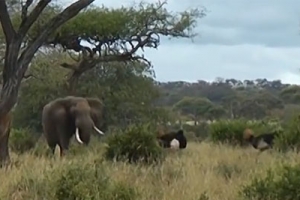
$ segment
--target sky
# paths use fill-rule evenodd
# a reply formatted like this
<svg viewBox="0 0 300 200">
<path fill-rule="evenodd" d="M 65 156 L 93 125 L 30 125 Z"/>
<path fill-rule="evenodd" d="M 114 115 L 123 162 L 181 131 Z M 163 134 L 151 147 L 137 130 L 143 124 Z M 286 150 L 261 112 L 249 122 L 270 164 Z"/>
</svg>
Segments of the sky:
<svg viewBox="0 0 300 200">
<path fill-rule="evenodd" d="M 146 49 L 144 53 L 147 58 L 151 60 L 156 74 L 157 81 L 188 81 L 193 82 L 200 80 L 213 81 L 216 77 L 233 78 L 242 80 L 247 79 L 267 78 L 269 80 L 280 79 L 283 83 L 300 84 L 300 0 L 220 0 L 168 0 L 168 4 L 165 7 L 172 11 L 181 11 L 196 7 L 204 6 L 208 11 L 207 16 L 199 20 L 197 27 L 194 31 L 199 34 L 193 41 L 186 39 L 182 39 L 162 40 L 158 49 Z M 104 5 L 110 7 L 117 7 L 130 5 L 135 1 L 131 0 L 95 0 L 96 5 Z M 157 2 L 157 0 L 143 0 L 147 2 Z"/>
</svg>

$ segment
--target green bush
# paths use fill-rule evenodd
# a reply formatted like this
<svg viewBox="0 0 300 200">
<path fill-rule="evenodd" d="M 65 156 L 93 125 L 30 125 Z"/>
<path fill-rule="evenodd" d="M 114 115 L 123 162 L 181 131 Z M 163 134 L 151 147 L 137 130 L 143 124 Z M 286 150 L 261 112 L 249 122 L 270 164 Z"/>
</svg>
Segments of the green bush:
<svg viewBox="0 0 300 200">
<path fill-rule="evenodd" d="M 209 127 L 207 123 L 200 123 L 197 125 L 191 125 L 185 124 L 183 125 L 183 129 L 187 132 L 193 132 L 196 137 L 201 140 L 203 140 L 207 138 L 208 136 L 208 127 Z"/>
<path fill-rule="evenodd" d="M 291 150 L 292 149 L 298 151 L 300 150 L 300 116 L 298 115 L 294 115 L 290 121 L 286 124 L 284 134 L 279 134 L 274 143 L 274 147 L 278 150 L 283 151 Z"/>
<path fill-rule="evenodd" d="M 34 148 L 37 140 L 37 138 L 34 134 L 29 128 L 24 128 L 22 129 L 12 129 L 11 132 L 9 142 L 9 146 L 11 149 L 13 151 L 17 153 L 23 153 L 30 150 Z"/>
<path fill-rule="evenodd" d="M 225 120 L 221 120 L 210 124 L 209 129 L 209 134 L 210 140 L 217 143 L 221 142 L 222 143 L 227 143 L 235 145 L 243 145 L 248 144 L 244 141 L 243 136 L 243 131 L 247 128 L 249 128 L 253 130 L 255 135 L 257 135 L 268 132 L 273 131 L 279 132 L 281 131 L 277 126 L 279 125 L 275 124 L 270 124 L 258 121 L 250 121 L 252 122 L 242 119 L 236 119 L 234 120 L 227 121 Z"/>
<path fill-rule="evenodd" d="M 182 128 L 184 131 L 186 136 L 189 141 L 200 141 L 204 140 L 208 137 L 208 133 L 209 125 L 206 123 L 200 123 L 197 125 L 182 124 Z M 174 125 L 167 127 L 174 130 L 178 130 L 181 128 L 180 124 L 174 124 Z"/>
<path fill-rule="evenodd" d="M 240 191 L 240 195 L 242 199 L 249 200 L 294 200 L 299 199 L 300 189 L 300 166 L 289 166 L 285 165 L 277 170 L 269 170 L 265 177 L 261 178 L 254 178 L 249 185 L 244 185 Z"/>
<path fill-rule="evenodd" d="M 164 157 L 164 154 L 161 147 L 158 145 L 155 133 L 155 129 L 149 125 L 130 125 L 122 132 L 118 132 L 110 135 L 107 139 L 107 143 L 108 145 L 105 151 L 105 155 L 106 159 L 111 160 L 118 160 L 127 161 L 131 163 L 141 161 L 145 163 L 151 163 L 163 161 Z"/>
</svg>

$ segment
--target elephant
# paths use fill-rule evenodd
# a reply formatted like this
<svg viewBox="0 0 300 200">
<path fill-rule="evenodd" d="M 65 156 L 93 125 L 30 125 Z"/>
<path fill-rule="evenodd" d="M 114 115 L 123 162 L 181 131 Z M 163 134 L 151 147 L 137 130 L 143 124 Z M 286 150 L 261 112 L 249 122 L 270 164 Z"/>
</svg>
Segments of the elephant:
<svg viewBox="0 0 300 200">
<path fill-rule="evenodd" d="M 42 116 L 42 124 L 45 138 L 53 154 L 55 153 L 55 148 L 57 144 L 60 149 L 60 156 L 62 157 L 66 153 L 69 148 L 70 139 L 75 133 L 76 140 L 81 144 L 89 145 L 91 133 L 94 130 L 101 135 L 104 135 L 104 132 L 100 130 L 101 121 L 103 116 L 103 111 L 104 107 L 101 101 L 97 98 L 87 98 L 76 96 L 67 96 L 62 98 L 58 98 L 48 103 L 43 107 Z"/>
</svg>

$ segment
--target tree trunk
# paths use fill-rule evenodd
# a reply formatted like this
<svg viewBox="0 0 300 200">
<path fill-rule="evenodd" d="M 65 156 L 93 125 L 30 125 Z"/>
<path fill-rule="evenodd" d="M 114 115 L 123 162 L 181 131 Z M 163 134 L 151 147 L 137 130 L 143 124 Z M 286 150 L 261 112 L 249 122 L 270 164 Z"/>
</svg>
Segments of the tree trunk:
<svg viewBox="0 0 300 200">
<path fill-rule="evenodd" d="M 17 102 L 18 94 L 19 89 L 22 78 L 28 66 L 24 68 L 21 68 L 23 62 L 18 62 L 18 53 L 16 53 L 20 47 L 21 41 L 17 38 L 13 40 L 9 43 L 11 44 L 7 45 L 4 65 L 3 76 L 3 84 L 0 97 L 1 97 L 0 106 L 0 165 L 9 160 L 8 142 L 10 133 L 12 117 L 11 116 L 11 111 Z"/>
<path fill-rule="evenodd" d="M 68 94 L 71 95 L 75 95 L 76 97 L 76 93 L 78 85 L 79 79 L 82 73 L 75 71 L 70 75 L 68 82 Z"/>
<path fill-rule="evenodd" d="M 10 134 L 11 124 L 12 120 L 11 113 L 8 113 L 8 114 L 1 118 L 0 119 L 0 167 L 3 167 L 1 166 L 9 161 L 9 155 L 8 142 Z"/>
</svg>

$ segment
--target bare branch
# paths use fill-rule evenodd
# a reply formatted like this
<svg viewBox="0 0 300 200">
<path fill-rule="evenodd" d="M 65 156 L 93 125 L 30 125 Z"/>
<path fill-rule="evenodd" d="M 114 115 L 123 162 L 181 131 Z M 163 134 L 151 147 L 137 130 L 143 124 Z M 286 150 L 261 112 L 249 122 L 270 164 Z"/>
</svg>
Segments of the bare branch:
<svg viewBox="0 0 300 200">
<path fill-rule="evenodd" d="M 15 35 L 16 33 L 13 27 L 10 17 L 8 13 L 8 9 L 5 0 L 0 0 L 0 20 L 1 24 L 5 37 L 7 45 L 9 45 L 10 44 L 12 39 Z"/>
<path fill-rule="evenodd" d="M 23 6 L 22 7 L 22 21 L 20 25 L 18 33 L 23 37 L 25 36 L 32 25 L 37 19 L 45 8 L 51 1 L 52 0 L 40 0 L 36 6 L 29 15 L 28 17 L 27 15 L 28 7 L 32 4 L 33 0 L 27 0 L 25 5 Z"/>
<path fill-rule="evenodd" d="M 33 2 L 33 0 L 26 0 L 25 4 L 23 5 L 22 6 L 21 17 L 22 21 L 25 21 L 27 17 L 28 9 Z"/>
<path fill-rule="evenodd" d="M 81 61 L 80 60 L 80 53 L 77 58 L 73 56 L 73 54 L 69 51 L 67 51 L 68 54 L 70 58 L 77 62 Z"/>
<path fill-rule="evenodd" d="M 33 78 L 40 79 L 38 77 L 32 74 L 26 74 L 28 75 L 24 75 L 23 77 L 26 81 L 27 80 L 31 78 Z"/>
<path fill-rule="evenodd" d="M 40 46 L 42 45 L 49 35 L 53 33 L 56 29 L 69 20 L 78 14 L 82 9 L 91 4 L 94 0 L 78 0 L 78 1 L 72 4 L 61 12 L 61 13 L 54 17 L 46 24 L 44 26 L 42 29 L 43 30 L 31 45 L 22 53 L 19 59 L 19 60 L 24 62 L 23 67 L 19 75 L 24 74 L 25 70 L 26 72 L 27 67 L 24 66 L 26 66 L 30 63 L 31 59 Z"/>
<path fill-rule="evenodd" d="M 23 37 L 15 37 L 16 35 L 15 31 L 12 26 L 7 10 L 5 1 L 0 0 L 0 20 L 4 28 L 8 43 L 8 51 L 6 51 L 7 55 L 5 59 L 6 63 L 4 67 L 3 76 L 3 85 L 1 93 L 0 112 L 0 116 L 4 115 L 11 110 L 17 101 L 18 94 L 21 82 L 24 75 L 28 68 L 28 66 L 37 51 L 43 44 L 50 35 L 59 27 L 67 21 L 75 16 L 84 8 L 93 2 L 95 0 L 78 0 L 74 3 L 69 6 L 60 13 L 51 19 L 49 21 L 43 28 L 41 33 L 35 38 L 19 56 L 22 41 Z"/>
<path fill-rule="evenodd" d="M 78 69 L 78 65 L 80 64 L 76 63 L 72 64 L 67 63 L 64 63 L 60 64 L 61 67 L 73 70 L 73 71 L 77 71 Z"/>
<path fill-rule="evenodd" d="M 32 77 L 35 77 L 31 74 L 27 74 L 29 75 L 24 75 L 23 77 L 24 79 L 28 79 Z"/>
</svg>

